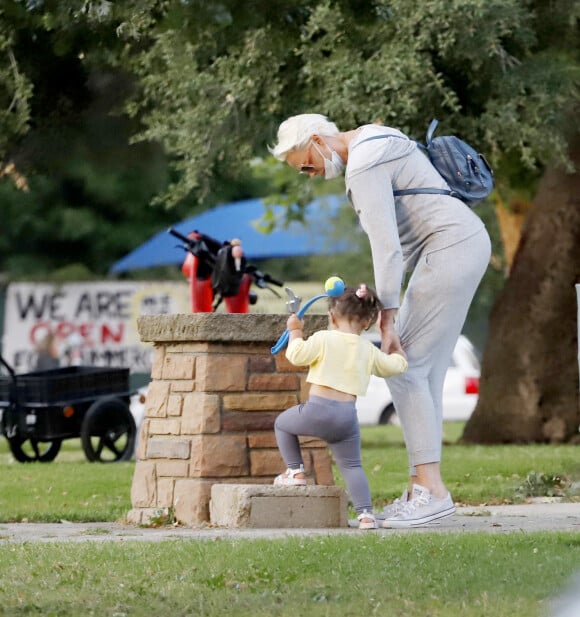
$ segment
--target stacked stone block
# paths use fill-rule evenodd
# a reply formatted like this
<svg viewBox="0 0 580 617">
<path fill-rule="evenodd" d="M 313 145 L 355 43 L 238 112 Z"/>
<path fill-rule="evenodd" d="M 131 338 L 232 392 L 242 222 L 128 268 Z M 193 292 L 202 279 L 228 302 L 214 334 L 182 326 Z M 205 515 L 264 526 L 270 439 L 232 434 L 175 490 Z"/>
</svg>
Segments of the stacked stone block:
<svg viewBox="0 0 580 617">
<path fill-rule="evenodd" d="M 131 496 L 133 506 L 127 518 L 133 523 L 145 524 L 174 517 L 177 522 L 195 527 L 209 521 L 209 505 L 212 485 L 217 483 L 268 484 L 285 468 L 276 445 L 273 429 L 275 419 L 281 411 L 307 399 L 306 370 L 295 367 L 287 361 L 283 352 L 274 357 L 269 351 L 285 327 L 286 315 L 223 314 L 201 314 L 140 317 L 138 325 L 141 340 L 154 344 L 154 359 L 146 406 L 146 415 L 140 432 Z M 301 443 L 309 480 L 313 484 L 334 485 L 330 457 L 324 442 L 313 438 L 302 438 Z M 306 335 L 326 326 L 326 317 L 313 315 L 305 318 Z"/>
</svg>

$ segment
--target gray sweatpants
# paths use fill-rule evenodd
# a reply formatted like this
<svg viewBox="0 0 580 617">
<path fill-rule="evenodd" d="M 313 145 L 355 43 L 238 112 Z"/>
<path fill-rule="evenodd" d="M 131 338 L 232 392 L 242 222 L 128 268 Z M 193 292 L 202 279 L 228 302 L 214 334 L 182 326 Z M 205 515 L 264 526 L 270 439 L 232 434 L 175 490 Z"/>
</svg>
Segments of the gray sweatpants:
<svg viewBox="0 0 580 617">
<path fill-rule="evenodd" d="M 287 467 L 297 469 L 303 463 L 298 436 L 314 436 L 327 442 L 345 482 L 356 512 L 371 511 L 371 497 L 367 477 L 362 467 L 360 431 L 354 402 L 342 402 L 312 395 L 307 402 L 290 408 L 279 415 L 275 423 L 275 433 L 278 447 Z"/>
<path fill-rule="evenodd" d="M 386 378 L 402 426 L 409 459 L 411 475 L 415 475 L 414 466 L 441 461 L 442 437 L 442 394 L 446 371 L 450 364 L 455 344 L 464 324 L 470 304 L 489 262 L 491 250 L 490 240 L 486 230 L 482 230 L 469 238 L 452 246 L 431 252 L 427 249 L 421 257 L 410 278 L 396 321 L 396 327 L 407 356 L 409 368 L 406 373 Z"/>
</svg>

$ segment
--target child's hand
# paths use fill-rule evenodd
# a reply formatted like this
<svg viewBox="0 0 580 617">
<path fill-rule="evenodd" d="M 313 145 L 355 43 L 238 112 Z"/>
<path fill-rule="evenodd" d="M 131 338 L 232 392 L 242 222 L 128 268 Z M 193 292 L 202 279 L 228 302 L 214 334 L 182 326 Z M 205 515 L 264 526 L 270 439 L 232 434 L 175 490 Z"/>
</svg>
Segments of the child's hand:
<svg viewBox="0 0 580 617">
<path fill-rule="evenodd" d="M 287 328 L 289 331 L 296 330 L 302 330 L 303 328 L 303 324 L 302 320 L 299 319 L 295 313 L 293 313 L 288 317 L 287 324 Z"/>
</svg>

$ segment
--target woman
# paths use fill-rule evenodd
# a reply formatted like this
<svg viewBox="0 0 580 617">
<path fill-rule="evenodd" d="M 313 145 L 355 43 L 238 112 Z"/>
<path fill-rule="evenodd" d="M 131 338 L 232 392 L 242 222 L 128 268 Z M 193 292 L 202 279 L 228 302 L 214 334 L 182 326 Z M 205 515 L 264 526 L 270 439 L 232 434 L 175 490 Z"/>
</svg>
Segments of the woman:
<svg viewBox="0 0 580 617">
<path fill-rule="evenodd" d="M 454 514 L 455 506 L 440 474 L 442 439 L 442 395 L 444 378 L 473 297 L 488 264 L 491 250 L 489 237 L 481 220 L 461 201 L 448 195 L 425 194 L 394 197 L 393 190 L 425 188 L 449 190 L 448 185 L 413 141 L 396 129 L 373 124 L 342 132 L 321 114 L 301 114 L 287 119 L 279 127 L 277 145 L 271 149 L 272 154 L 302 173 L 332 179 L 345 172 L 346 193 L 369 239 L 372 254 L 376 289 L 383 307 L 379 322 L 383 350 L 387 353 L 406 353 L 409 367 L 407 373 L 386 378 L 402 425 L 410 464 L 409 488 L 383 512 L 383 527 L 413 527 Z M 402 280 L 408 273 L 409 277 L 405 294 L 400 302 Z"/>
<path fill-rule="evenodd" d="M 37 356 L 36 360 L 35 369 L 37 371 L 42 371 L 54 369 L 60 367 L 60 363 L 58 355 L 57 342 L 55 335 L 51 332 L 48 332 L 39 342 L 36 347 Z"/>
</svg>

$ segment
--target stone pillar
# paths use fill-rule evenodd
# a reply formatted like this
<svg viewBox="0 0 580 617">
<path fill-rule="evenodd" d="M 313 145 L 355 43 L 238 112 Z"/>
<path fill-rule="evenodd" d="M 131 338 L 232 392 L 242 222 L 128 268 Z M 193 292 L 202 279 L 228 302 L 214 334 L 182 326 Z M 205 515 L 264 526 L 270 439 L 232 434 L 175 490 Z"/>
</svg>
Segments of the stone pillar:
<svg viewBox="0 0 580 617">
<path fill-rule="evenodd" d="M 209 521 L 209 503 L 212 485 L 216 483 L 271 484 L 275 476 L 284 470 L 284 463 L 278 451 L 273 431 L 274 420 L 282 410 L 307 399 L 306 369 L 296 368 L 287 361 L 283 352 L 273 357 L 270 349 L 284 330 L 287 317 L 283 315 L 205 313 L 201 314 L 141 316 L 137 322 L 141 341 L 154 343 L 154 358 L 145 414 L 136 454 L 136 464 L 131 492 L 132 508 L 128 516 L 130 523 L 145 524 L 171 517 L 185 525 L 196 526 Z M 313 438 L 300 438 L 310 483 L 334 485 L 330 457 L 324 442 Z M 327 316 L 307 315 L 305 319 L 305 336 L 327 326 Z"/>
</svg>

